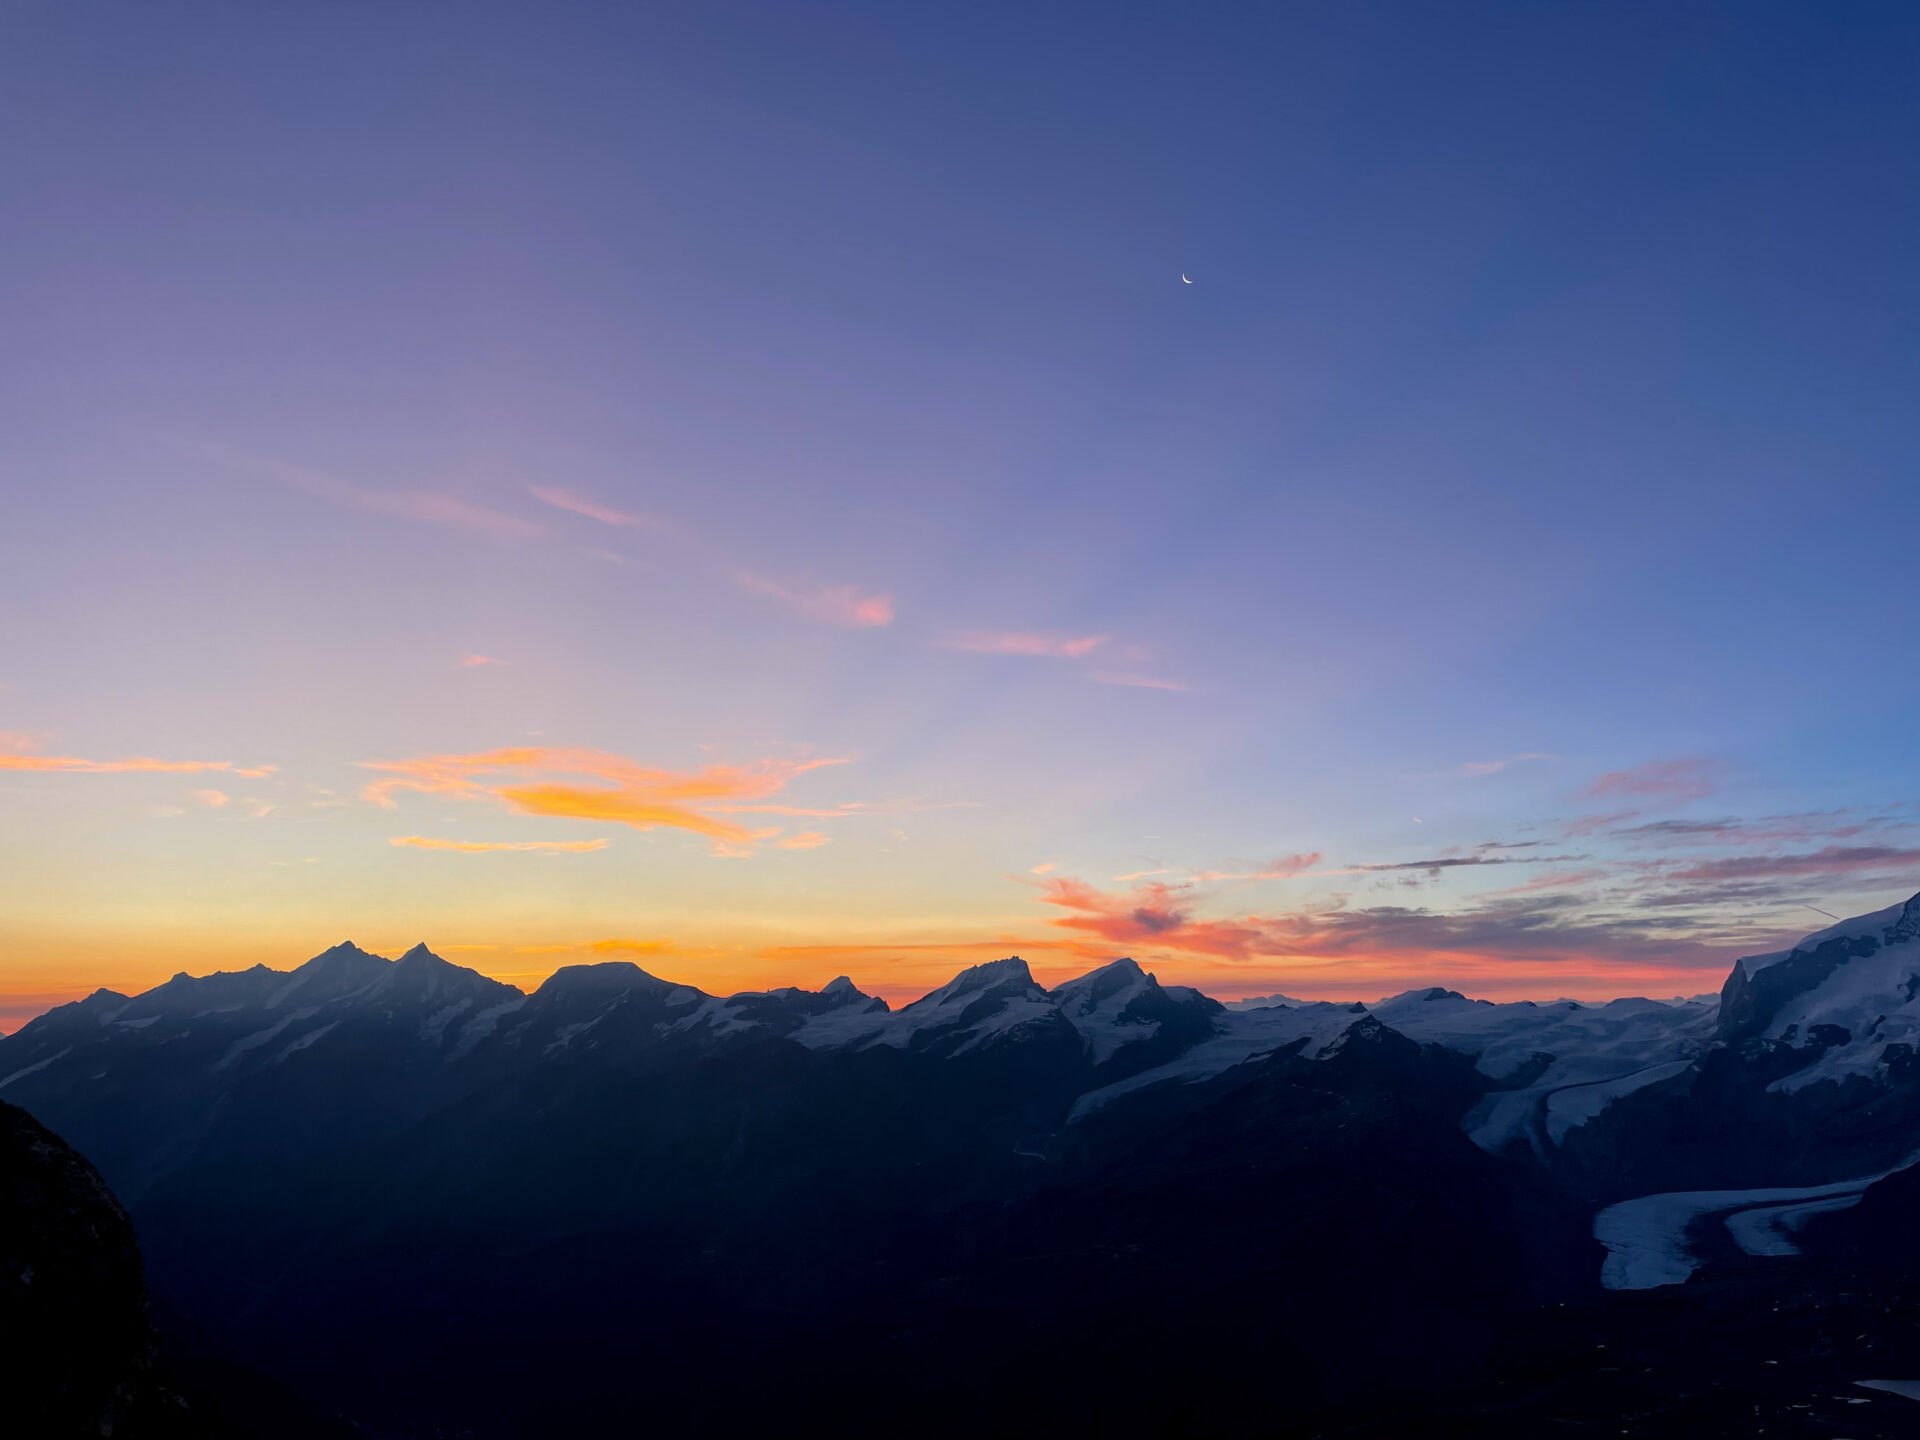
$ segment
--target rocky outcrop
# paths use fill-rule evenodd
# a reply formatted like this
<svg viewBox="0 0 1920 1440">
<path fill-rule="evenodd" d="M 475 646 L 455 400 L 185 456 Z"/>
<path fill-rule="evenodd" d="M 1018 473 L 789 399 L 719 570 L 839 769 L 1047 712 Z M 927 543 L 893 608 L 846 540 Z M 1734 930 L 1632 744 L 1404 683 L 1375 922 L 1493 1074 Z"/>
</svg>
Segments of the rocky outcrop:
<svg viewBox="0 0 1920 1440">
<path fill-rule="evenodd" d="M 146 1412 L 160 1402 L 154 1378 L 157 1343 L 147 1315 L 146 1287 L 131 1221 L 90 1163 L 21 1109 L 0 1103 L 0 1377 L 7 1430 L 22 1437 L 123 1436 L 152 1428 Z"/>
</svg>

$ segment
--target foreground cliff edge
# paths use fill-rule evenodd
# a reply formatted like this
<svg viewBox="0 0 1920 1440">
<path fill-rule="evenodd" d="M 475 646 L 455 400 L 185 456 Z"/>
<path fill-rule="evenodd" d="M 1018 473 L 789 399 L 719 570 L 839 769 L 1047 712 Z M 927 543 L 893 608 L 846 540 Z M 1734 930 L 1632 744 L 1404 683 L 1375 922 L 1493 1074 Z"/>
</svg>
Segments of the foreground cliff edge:
<svg viewBox="0 0 1920 1440">
<path fill-rule="evenodd" d="M 25 1111 L 0 1103 L 0 1388 L 8 1433 L 26 1436 L 113 1436 L 152 1426 L 167 1399 L 155 1380 L 156 1338 L 148 1319 L 146 1288 L 131 1221 L 93 1167 Z"/>
</svg>

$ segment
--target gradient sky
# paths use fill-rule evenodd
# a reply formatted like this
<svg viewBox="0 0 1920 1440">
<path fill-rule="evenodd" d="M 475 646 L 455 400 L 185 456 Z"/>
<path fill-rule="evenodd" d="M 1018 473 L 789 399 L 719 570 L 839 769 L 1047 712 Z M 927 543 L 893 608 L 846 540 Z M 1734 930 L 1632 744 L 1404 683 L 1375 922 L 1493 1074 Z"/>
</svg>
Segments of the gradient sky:
<svg viewBox="0 0 1920 1440">
<path fill-rule="evenodd" d="M 1432 980 L 1498 998 L 1716 989 L 1731 957 L 1920 890 L 1920 589 L 1914 582 L 1920 428 L 1920 17 L 1910 5 L 9 5 L 0 14 L 0 1026 L 87 991 L 263 962 L 285 969 L 345 936 L 392 955 L 414 941 L 523 986 L 578 960 L 623 956 L 713 991 L 853 977 L 897 1001 L 977 960 L 1018 951 L 1048 980 L 1122 953 L 1215 994 L 1379 995 Z"/>
</svg>

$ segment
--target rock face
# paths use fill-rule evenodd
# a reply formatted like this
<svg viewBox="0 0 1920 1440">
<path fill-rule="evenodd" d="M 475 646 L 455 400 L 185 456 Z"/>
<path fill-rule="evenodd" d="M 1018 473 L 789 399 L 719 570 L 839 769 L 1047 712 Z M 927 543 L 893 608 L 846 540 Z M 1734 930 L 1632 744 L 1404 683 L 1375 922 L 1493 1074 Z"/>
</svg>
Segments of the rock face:
<svg viewBox="0 0 1920 1440">
<path fill-rule="evenodd" d="M 156 1340 L 148 1321 L 146 1288 L 131 1221 L 92 1165 L 18 1107 L 0 1103 L 0 1377 L 0 1399 L 8 1432 L 22 1437 L 113 1436 L 139 1429 L 141 1413 L 153 1407 Z"/>
</svg>

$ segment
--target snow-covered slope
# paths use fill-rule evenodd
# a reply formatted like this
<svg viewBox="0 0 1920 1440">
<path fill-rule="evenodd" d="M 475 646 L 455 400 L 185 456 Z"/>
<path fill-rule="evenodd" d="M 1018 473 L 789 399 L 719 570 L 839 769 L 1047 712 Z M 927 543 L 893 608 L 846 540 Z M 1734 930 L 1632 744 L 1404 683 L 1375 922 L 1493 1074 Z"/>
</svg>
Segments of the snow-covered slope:
<svg viewBox="0 0 1920 1440">
<path fill-rule="evenodd" d="M 1475 1057 L 1480 1072 L 1502 1087 L 1487 1095 L 1465 1121 L 1470 1136 L 1485 1149 L 1498 1152 L 1523 1142 L 1538 1149 L 1561 1143 L 1570 1130 L 1589 1121 L 1622 1095 L 1681 1072 L 1713 1041 L 1718 1005 L 1711 997 L 1669 1002 L 1632 997 L 1594 1006 L 1574 1001 L 1494 1003 L 1467 999 L 1452 991 L 1434 989 L 1403 993 L 1370 1008 L 1384 1023 L 1418 1041 L 1438 1044 Z"/>
<path fill-rule="evenodd" d="M 1789 1093 L 1826 1081 L 1843 1082 L 1856 1077 L 1872 1080 L 1913 1062 L 1920 1049 L 1920 895 L 1903 904 L 1812 933 L 1789 951 L 1738 961 L 1725 991 L 1723 1033 L 1728 1040 L 1759 1040 L 1805 1053 L 1806 1063 L 1772 1083 L 1772 1089 Z"/>
</svg>

